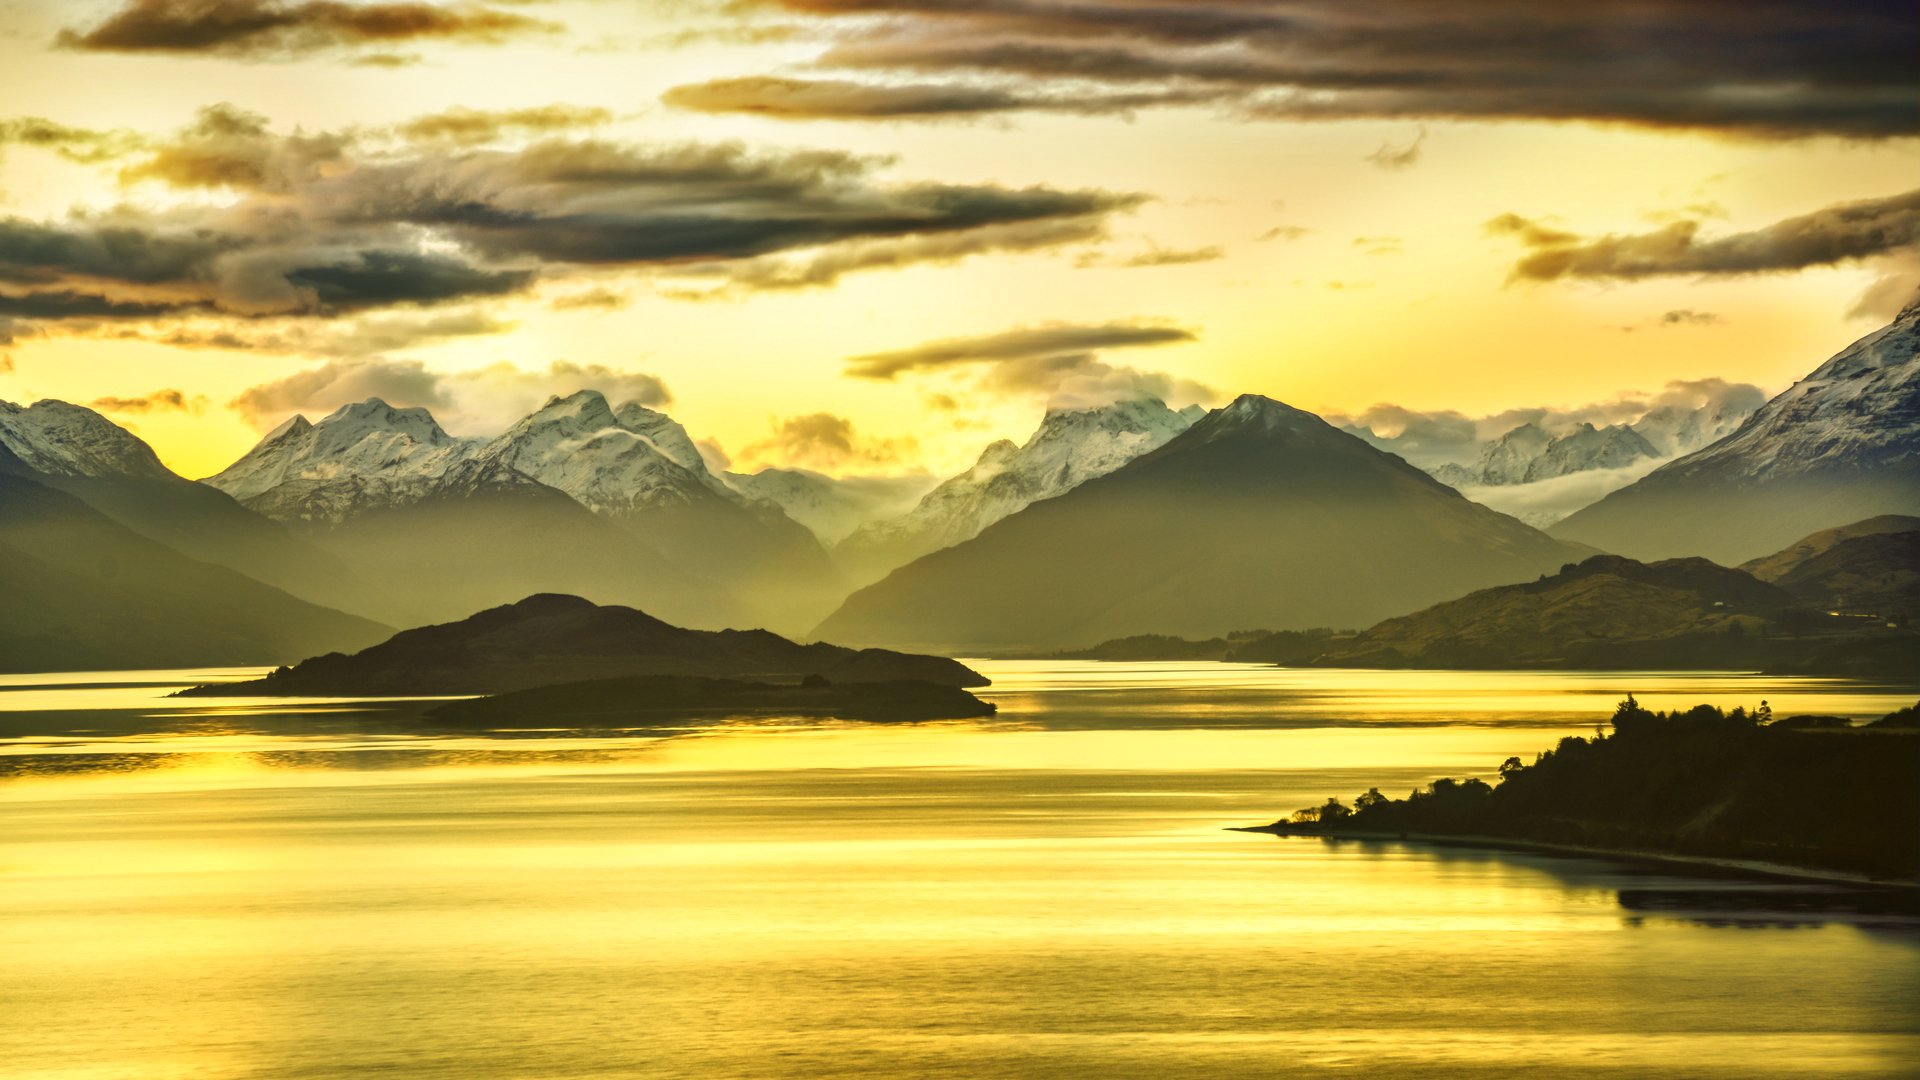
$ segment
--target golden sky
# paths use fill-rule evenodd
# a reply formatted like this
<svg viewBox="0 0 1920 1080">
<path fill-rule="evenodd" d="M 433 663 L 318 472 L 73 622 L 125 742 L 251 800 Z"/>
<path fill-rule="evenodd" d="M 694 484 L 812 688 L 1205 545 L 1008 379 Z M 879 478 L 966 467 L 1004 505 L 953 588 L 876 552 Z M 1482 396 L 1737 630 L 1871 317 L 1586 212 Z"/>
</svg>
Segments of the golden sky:
<svg viewBox="0 0 1920 1080">
<path fill-rule="evenodd" d="M 1713 377 L 1778 390 L 1887 317 L 1915 284 L 1920 149 L 1912 14 L 1899 4 L 1594 3 L 1563 14 L 1502 0 L 1467 0 L 1439 24 L 1417 0 L 1001 3 L 953 6 L 930 0 L 409 3 L 284 0 L 16 0 L 0 11 L 0 399 L 96 402 L 189 477 L 218 471 L 291 410 L 315 417 L 369 393 L 431 407 L 456 434 L 488 433 L 550 394 L 590 386 L 654 401 L 745 465 L 793 463 L 839 472 L 960 469 L 992 438 L 1025 436 L 1046 404 L 1152 391 L 1179 405 L 1257 391 L 1327 415 L 1383 404 L 1480 415 L 1528 405 L 1577 405 Z M 849 373 L 850 360 L 882 354 L 890 379 Z"/>
</svg>

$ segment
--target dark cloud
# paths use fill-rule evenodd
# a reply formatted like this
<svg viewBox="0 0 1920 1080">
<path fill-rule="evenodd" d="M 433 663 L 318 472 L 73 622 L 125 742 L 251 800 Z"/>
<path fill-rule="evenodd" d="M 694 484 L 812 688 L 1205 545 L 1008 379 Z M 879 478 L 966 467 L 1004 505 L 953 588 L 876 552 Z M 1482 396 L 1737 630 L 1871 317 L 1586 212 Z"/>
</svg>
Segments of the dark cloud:
<svg viewBox="0 0 1920 1080">
<path fill-rule="evenodd" d="M 1027 92 L 982 85 L 929 83 L 882 85 L 846 80 L 757 76 L 722 79 L 673 87 L 661 96 L 669 106 L 710 113 L 748 113 L 790 120 L 882 120 L 959 118 L 1011 112 L 1049 112 L 1088 115 L 1123 115 L 1143 108 L 1203 104 L 1222 100 L 1218 91 L 1169 89 L 1140 92 Z"/>
<path fill-rule="evenodd" d="M 416 141 L 475 145 L 493 142 L 507 135 L 544 134 L 603 125 L 612 122 L 613 114 L 605 108 L 555 104 L 514 110 L 491 111 L 457 108 L 419 117 L 399 125 L 395 130 L 402 137 Z"/>
<path fill-rule="evenodd" d="M 499 44 L 511 39 L 558 30 L 552 23 L 474 3 L 348 3 L 335 0 L 131 0 L 91 29 L 64 29 L 56 40 L 61 47 L 83 51 L 205 54 L 254 59 L 282 58 L 346 48 L 387 47 L 407 42 L 448 41 L 472 44 Z"/>
<path fill-rule="evenodd" d="M 989 335 L 932 342 L 914 348 L 849 358 L 846 373 L 855 377 L 890 381 L 904 374 L 957 373 L 970 377 L 975 391 L 1018 397 L 1042 396 L 1056 406 L 1091 406 L 1151 396 L 1166 401 L 1209 401 L 1218 395 L 1212 387 L 1178 376 L 1106 363 L 1098 354 L 1106 350 L 1178 344 L 1198 340 L 1192 332 L 1178 327 L 1125 323 L 1028 327 Z"/>
<path fill-rule="evenodd" d="M 1193 332 L 1176 327 L 1117 323 L 1094 325 L 1053 325 L 1016 329 L 995 334 L 933 342 L 908 349 L 855 357 L 847 361 L 847 374 L 859 378 L 891 380 L 904 373 L 960 365 L 1037 361 L 1065 358 L 1076 362 L 1092 351 L 1183 343 L 1197 340 Z"/>
<path fill-rule="evenodd" d="M 1725 322 L 1724 318 L 1715 313 L 1698 311 L 1690 309 L 1675 309 L 1664 313 L 1655 321 L 1662 326 L 1686 326 L 1713 325 Z"/>
<path fill-rule="evenodd" d="M 1258 242 L 1267 242 L 1277 240 L 1291 241 L 1299 239 L 1311 233 L 1312 229 L 1300 226 L 1288 225 L 1281 225 L 1270 228 L 1254 238 Z"/>
<path fill-rule="evenodd" d="M 1099 239 L 1111 215 L 1140 204 L 1138 194 L 981 184 L 884 184 L 885 159 L 822 151 L 753 152 L 737 145 L 630 145 L 598 140 L 547 140 L 514 150 L 459 148 L 433 142 L 369 148 L 357 135 L 273 133 L 262 117 L 217 105 L 122 169 L 122 180 L 225 192 L 225 202 L 192 201 L 164 211 L 127 206 L 47 222 L 0 218 L 0 312 L 27 318 L 146 318 L 169 313 L 211 313 L 243 317 L 335 317 L 384 308 L 429 306 L 517 294 L 538 280 L 598 269 L 643 269 L 736 290 L 814 287 L 859 270 L 953 261 L 987 253 L 1029 251 Z"/>
<path fill-rule="evenodd" d="M 204 411 L 209 402 L 206 397 L 199 395 L 189 396 L 183 391 L 176 389 L 164 389 L 139 397 L 101 397 L 89 402 L 89 407 L 102 411 L 124 413 L 143 413 L 169 411 L 198 413 Z"/>
<path fill-rule="evenodd" d="M 1679 220 L 1653 232 L 1589 238 L 1550 228 L 1510 213 L 1488 222 L 1488 231 L 1514 235 L 1533 250 L 1513 266 L 1514 280 L 1549 281 L 1567 278 L 1626 280 L 1669 275 L 1726 276 L 1785 271 L 1857 261 L 1909 250 L 1920 244 L 1920 194 L 1919 190 L 1895 196 L 1837 205 L 1746 232 L 1702 240 L 1699 220 Z"/>
<path fill-rule="evenodd" d="M 992 0 L 757 0 L 756 6 L 817 21 L 834 39 L 815 65 L 891 79 L 888 83 L 829 78 L 732 79 L 677 89 L 668 99 L 686 107 L 797 118 L 926 118 L 1045 109 L 1119 113 L 1156 105 L 1212 102 L 1254 119 L 1342 118 L 1571 120 L 1719 131 L 1759 137 L 1839 136 L 1877 138 L 1920 134 L 1916 29 L 1910 4 L 1863 0 L 1814 5 L 1778 0 L 1736 5 L 1714 0 L 1607 0 L 1550 7 L 1513 0 L 1465 0 L 1440 7 L 1420 0 L 1307 0 L 1287 4 L 1208 0 L 1177 4 L 1144 0 Z M 1410 149 L 1383 148 L 1378 164 L 1417 159 L 1418 143 Z"/>
</svg>

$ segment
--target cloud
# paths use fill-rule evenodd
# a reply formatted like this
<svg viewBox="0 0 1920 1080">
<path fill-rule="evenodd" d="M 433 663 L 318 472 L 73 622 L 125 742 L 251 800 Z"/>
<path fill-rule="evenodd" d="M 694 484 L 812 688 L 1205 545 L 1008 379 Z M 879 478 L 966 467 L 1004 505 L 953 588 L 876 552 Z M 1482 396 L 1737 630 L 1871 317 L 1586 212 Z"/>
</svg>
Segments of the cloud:
<svg viewBox="0 0 1920 1080">
<path fill-rule="evenodd" d="M 1190 249 L 1168 249 L 1157 247 L 1130 256 L 1116 257 L 1094 254 L 1081 257 L 1075 264 L 1081 267 L 1103 267 L 1130 269 L 1188 265 L 1215 261 L 1225 258 L 1226 251 L 1218 246 L 1208 246 Z"/>
<path fill-rule="evenodd" d="M 152 319 L 170 315 L 335 318 L 381 309 L 431 306 L 524 293 L 537 282 L 612 270 L 641 271 L 731 291 L 814 287 L 856 271 L 951 262 L 984 254 L 1035 251 L 1102 238 L 1108 218 L 1142 203 L 1139 194 L 983 184 L 885 183 L 888 160 L 833 151 L 752 151 L 736 144 L 647 144 L 551 139 L 511 150 L 421 143 L 371 148 L 358 133 L 275 133 L 262 117 L 222 105 L 208 108 L 176 135 L 154 143 L 120 170 L 123 181 L 219 193 L 159 210 L 131 204 L 44 221 L 0 217 L 0 314 L 42 319 Z"/>
<path fill-rule="evenodd" d="M 1360 6 L 1333 0 L 1278 4 L 1204 0 L 1175 4 L 1120 0 L 1001 0 L 978 4 L 939 0 L 746 0 L 743 6 L 813 23 L 830 41 L 810 64 L 820 75 L 719 80 L 670 90 L 667 100 L 682 107 L 800 119 L 933 119 L 1042 110 L 1125 114 L 1142 108 L 1208 103 L 1248 119 L 1542 120 L 1617 123 L 1778 139 L 1822 135 L 1877 139 L 1920 133 L 1910 11 L 1878 0 L 1730 5 L 1714 0 L 1612 0 L 1547 8 L 1504 0 L 1466 0 L 1440 8 L 1420 0 L 1379 0 Z M 1393 166 L 1397 150 L 1388 146 L 1378 163 Z"/>
<path fill-rule="evenodd" d="M 1258 242 L 1268 242 L 1276 240 L 1290 241 L 1297 240 L 1311 233 L 1312 229 L 1294 225 L 1279 225 L 1268 229 L 1254 238 Z"/>
<path fill-rule="evenodd" d="M 210 402 L 204 395 L 189 396 L 179 389 L 163 389 L 141 397 L 101 397 L 89 402 L 89 407 L 101 411 L 123 413 L 144 413 L 168 411 L 202 413 Z"/>
<path fill-rule="evenodd" d="M 483 434 L 497 433 L 554 395 L 567 395 L 582 389 L 598 390 L 614 403 L 633 401 L 651 407 L 671 404 L 672 397 L 663 381 L 654 375 L 616 369 L 603 365 L 556 361 L 542 369 L 526 369 L 506 362 L 468 371 L 446 372 L 429 369 L 421 361 L 375 359 L 359 361 L 330 361 L 251 388 L 238 395 L 229 405 L 258 429 L 268 430 L 295 412 L 324 414 L 347 404 L 377 397 L 401 407 L 428 407 L 450 431 Z"/>
<path fill-rule="evenodd" d="M 1799 270 L 1810 267 L 1847 263 L 1914 249 L 1920 242 L 1920 190 L 1898 195 L 1837 205 L 1745 232 L 1702 240 L 1700 220 L 1682 219 L 1652 232 L 1587 238 L 1545 226 L 1511 213 L 1487 222 L 1490 233 L 1515 235 L 1532 251 L 1512 266 L 1513 280 L 1552 281 L 1567 278 L 1625 280 L 1674 275 L 1730 276 Z"/>
<path fill-rule="evenodd" d="M 891 380 L 904 373 L 960 365 L 1002 364 L 1078 357 L 1093 350 L 1142 347 L 1191 342 L 1198 339 L 1191 331 L 1171 326 L 1125 323 L 1088 325 L 1055 324 L 1011 330 L 988 335 L 931 342 L 908 349 L 854 357 L 847 361 L 847 374 L 859 378 Z"/>
<path fill-rule="evenodd" d="M 88 30 L 66 29 L 57 36 L 57 45 L 67 49 L 102 52 L 200 54 L 249 59 L 283 59 L 326 51 L 430 41 L 491 45 L 560 29 L 552 23 L 474 3 L 350 3 L 334 0 L 127 0 L 120 9 Z"/>
<path fill-rule="evenodd" d="M 911 440 L 872 439 L 857 435 L 851 420 L 825 412 L 774 420 L 772 436 L 742 449 L 741 458 L 746 462 L 832 470 L 852 466 L 867 466 L 893 463 L 914 446 Z"/>
<path fill-rule="evenodd" d="M 1009 396 L 1044 396 L 1054 406 L 1087 407 L 1151 396 L 1164 401 L 1207 402 L 1219 396 L 1214 388 L 1187 378 L 1107 363 L 1098 357 L 1098 351 L 1184 343 L 1198 340 L 1191 331 L 1171 326 L 1128 323 L 1087 325 L 1056 324 L 1016 329 L 989 335 L 932 342 L 914 348 L 849 358 L 846 371 L 852 377 L 891 381 L 904 374 L 960 373 L 972 378 L 974 390 Z"/>
<path fill-rule="evenodd" d="M 1674 309 L 1664 313 L 1655 321 L 1662 326 L 1684 326 L 1713 325 L 1726 322 L 1724 318 L 1715 313 L 1698 311 L 1690 309 Z"/>
<path fill-rule="evenodd" d="M 1474 417 L 1455 410 L 1422 411 L 1381 403 L 1355 415 L 1329 414 L 1328 422 L 1425 468 L 1445 463 L 1468 464 L 1477 459 L 1483 444 L 1526 424 L 1533 424 L 1552 434 L 1563 434 L 1589 422 L 1598 428 L 1613 424 L 1632 424 L 1658 411 L 1690 412 L 1701 409 L 1728 412 L 1750 412 L 1766 402 L 1768 395 L 1756 385 L 1713 379 L 1670 381 L 1657 393 L 1626 392 L 1609 399 L 1576 406 L 1537 406 L 1516 408 Z"/>
<path fill-rule="evenodd" d="M 1402 254 L 1404 250 L 1404 242 L 1402 238 L 1394 236 L 1358 236 L 1352 242 L 1353 246 L 1362 249 L 1364 254 L 1376 256 Z"/>
<path fill-rule="evenodd" d="M 101 131 L 74 127 L 37 117 L 23 117 L 0 122 L 0 148 L 11 145 L 48 150 L 70 161 L 82 164 L 96 164 L 128 154 L 142 145 L 143 140 L 137 134 L 122 130 Z"/>
<path fill-rule="evenodd" d="M 613 114 L 605 108 L 555 104 L 513 110 L 491 111 L 457 108 L 419 117 L 398 125 L 395 131 L 404 138 L 419 142 L 438 142 L 472 145 L 494 142 L 507 135 L 549 134 L 562 131 L 600 126 L 612 122 Z"/>
<path fill-rule="evenodd" d="M 1381 146 L 1363 159 L 1376 167 L 1390 171 L 1404 171 L 1413 167 L 1420 161 L 1427 132 L 1425 127 L 1421 126 L 1412 140 L 1401 146 L 1396 146 L 1389 142 L 1383 142 Z"/>
</svg>

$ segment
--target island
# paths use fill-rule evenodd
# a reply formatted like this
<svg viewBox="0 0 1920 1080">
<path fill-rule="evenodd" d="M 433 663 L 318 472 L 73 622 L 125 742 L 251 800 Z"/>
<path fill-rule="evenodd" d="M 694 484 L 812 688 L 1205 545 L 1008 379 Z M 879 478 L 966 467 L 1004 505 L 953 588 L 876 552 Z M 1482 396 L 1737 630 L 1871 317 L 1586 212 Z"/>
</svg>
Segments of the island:
<svg viewBox="0 0 1920 1080">
<path fill-rule="evenodd" d="M 1589 738 L 1569 736 L 1528 764 L 1513 756 L 1499 766 L 1494 784 L 1478 778 L 1441 779 L 1398 800 L 1371 788 L 1348 805 L 1335 798 L 1270 824 L 1241 829 L 1278 835 L 1421 840 L 1571 850 L 1596 854 L 1713 863 L 1772 872 L 1821 874 L 1920 886 L 1920 704 L 1860 727 L 1830 718 L 1772 717 L 1764 705 L 1753 713 L 1702 705 L 1683 712 L 1650 712 L 1630 696 L 1613 713 L 1610 727 Z"/>
<path fill-rule="evenodd" d="M 959 687 L 909 680 L 836 684 L 820 676 L 809 676 L 794 684 L 682 676 L 642 676 L 568 683 L 443 704 L 426 711 L 428 720 L 450 726 L 500 730 L 540 728 L 634 728 L 689 720 L 782 717 L 826 718 L 872 722 L 914 722 L 992 717 L 997 708 Z"/>
<path fill-rule="evenodd" d="M 347 697 L 441 696 L 498 694 L 590 680 L 670 676 L 794 685 L 813 675 L 837 684 L 914 682 L 954 688 L 988 686 L 986 677 L 949 658 L 876 649 L 852 649 L 821 642 L 800 644 L 765 630 L 696 630 L 675 626 L 631 607 L 597 604 L 576 596 L 540 593 L 515 603 L 482 611 L 462 621 L 407 630 L 355 654 L 329 653 L 248 681 L 201 685 L 180 692 L 180 696 L 314 696 Z"/>
</svg>

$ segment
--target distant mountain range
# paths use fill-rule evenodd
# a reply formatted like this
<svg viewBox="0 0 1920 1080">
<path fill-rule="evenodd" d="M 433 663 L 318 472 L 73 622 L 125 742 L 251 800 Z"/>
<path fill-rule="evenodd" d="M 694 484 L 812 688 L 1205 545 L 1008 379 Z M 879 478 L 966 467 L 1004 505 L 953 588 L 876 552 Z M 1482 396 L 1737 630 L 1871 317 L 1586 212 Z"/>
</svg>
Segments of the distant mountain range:
<svg viewBox="0 0 1920 1080">
<path fill-rule="evenodd" d="M 447 617 L 528 592 L 542 581 L 598 598 L 634 602 L 695 625 L 805 625 L 830 607 L 847 587 L 815 537 L 772 502 L 743 495 L 710 471 L 685 430 L 665 415 L 632 402 L 616 408 L 591 390 L 556 398 L 492 439 L 452 437 L 423 409 L 396 409 L 377 399 L 346 406 L 314 424 L 296 416 L 208 483 L 266 515 L 299 527 L 395 595 L 416 622 Z"/>
<path fill-rule="evenodd" d="M 588 680 L 657 676 L 799 681 L 810 675 L 841 683 L 915 681 L 955 687 L 985 686 L 988 680 L 954 660 L 873 649 L 855 650 L 822 643 L 799 644 L 764 630 L 711 632 L 681 628 L 629 607 L 598 605 L 576 596 L 536 595 L 450 623 L 410 629 L 353 655 L 323 654 L 255 681 L 212 684 L 182 692 L 189 696 L 280 695 L 347 696 L 409 694 L 493 694 Z"/>
<path fill-rule="evenodd" d="M 862 525 L 836 547 L 835 555 L 858 582 L 870 582 L 923 555 L 970 540 L 988 526 L 1039 501 L 1055 497 L 1108 473 L 1165 444 L 1206 413 L 1198 405 L 1176 412 L 1157 399 L 1144 398 L 1092 408 L 1048 410 L 1035 434 L 1022 445 L 1004 439 L 990 444 L 973 467 L 937 486 L 904 515 Z"/>
<path fill-rule="evenodd" d="M 1348 423 L 1343 428 L 1380 448 L 1396 453 L 1472 498 L 1541 528 L 1645 474 L 1663 461 L 1703 448 L 1735 431 L 1765 400 L 1756 389 L 1724 385 L 1699 404 L 1655 404 L 1631 421 L 1600 425 L 1545 419 L 1526 421 L 1484 441 L 1463 446 L 1447 441 L 1435 445 L 1427 434 L 1413 428 L 1391 436 L 1379 436 L 1366 426 Z"/>
<path fill-rule="evenodd" d="M 1730 565 L 1765 556 L 1811 532 L 1876 515 L 1920 513 L 1920 300 L 1914 301 L 1890 325 L 1851 344 L 1804 379 L 1771 400 L 1734 433 L 1701 450 L 1676 459 L 1550 528 L 1554 535 L 1641 559 L 1699 555 Z"/>
<path fill-rule="evenodd" d="M 1783 589 L 1801 601 L 1829 611 L 1847 614 L 1878 614 L 1903 624 L 1920 615 L 1920 517 L 1887 515 L 1816 533 L 1773 555 L 1741 565 L 1741 569 Z"/>
<path fill-rule="evenodd" d="M 1312 415 L 1266 398 L 1246 395 L 1117 470 L 1010 515 L 971 540 L 921 558 L 853 596 L 815 632 L 844 641 L 942 647 L 1070 646 L 1146 632 L 1201 637 L 1262 625 L 1285 629 L 1364 624 L 1478 587 L 1535 577 L 1585 553 L 1461 496 L 1421 471 Z"/>
</svg>

